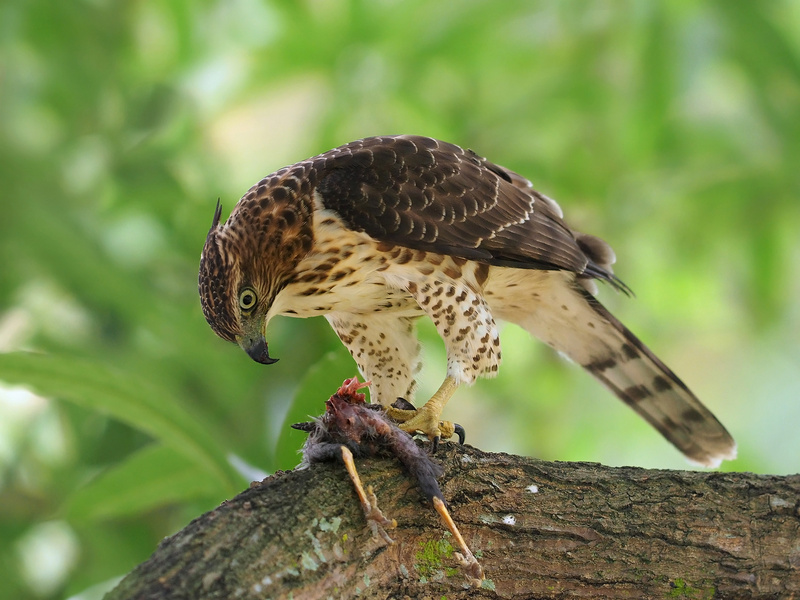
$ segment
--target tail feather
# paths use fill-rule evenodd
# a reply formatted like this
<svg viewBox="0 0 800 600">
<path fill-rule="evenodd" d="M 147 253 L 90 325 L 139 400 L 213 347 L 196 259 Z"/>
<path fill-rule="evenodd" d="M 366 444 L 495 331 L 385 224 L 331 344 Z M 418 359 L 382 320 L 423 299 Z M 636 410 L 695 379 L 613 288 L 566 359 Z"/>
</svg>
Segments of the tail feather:
<svg viewBox="0 0 800 600">
<path fill-rule="evenodd" d="M 598 358 L 582 365 L 640 415 L 690 459 L 702 465 L 716 467 L 725 459 L 733 459 L 736 455 L 736 444 L 725 428 L 676 375 L 598 301 L 588 293 L 582 293 L 590 307 L 617 336 L 622 343 L 614 354 Z"/>
<path fill-rule="evenodd" d="M 580 287 L 566 287 L 558 291 L 561 311 L 544 314 L 540 311 L 536 317 L 521 324 L 532 333 L 580 364 L 641 416 L 692 461 L 710 467 L 718 467 L 722 460 L 736 458 L 736 444 L 725 428 L 676 375 L 594 297 Z"/>
</svg>

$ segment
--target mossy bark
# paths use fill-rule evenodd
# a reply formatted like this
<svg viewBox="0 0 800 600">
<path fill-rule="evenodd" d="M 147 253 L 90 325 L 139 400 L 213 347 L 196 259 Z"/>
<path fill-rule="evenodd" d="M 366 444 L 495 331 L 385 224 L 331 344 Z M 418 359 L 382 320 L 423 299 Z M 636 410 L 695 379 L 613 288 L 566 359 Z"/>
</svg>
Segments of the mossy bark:
<svg viewBox="0 0 800 600">
<path fill-rule="evenodd" d="M 391 546 L 371 534 L 344 468 L 339 463 L 317 464 L 307 470 L 275 474 L 204 515 L 162 543 L 149 560 L 137 567 L 107 596 L 108 600 L 206 598 L 555 598 L 579 596 L 617 598 L 767 598 L 800 597 L 800 476 L 760 476 L 747 473 L 709 473 L 613 468 L 584 463 L 553 463 L 445 444 L 436 456 L 446 469 L 440 481 L 458 527 L 483 566 L 487 578 L 481 590 L 469 589 L 452 554 L 452 539 L 412 482 L 392 459 L 357 460 L 364 483 L 373 486 L 385 513 L 398 521 Z"/>
</svg>

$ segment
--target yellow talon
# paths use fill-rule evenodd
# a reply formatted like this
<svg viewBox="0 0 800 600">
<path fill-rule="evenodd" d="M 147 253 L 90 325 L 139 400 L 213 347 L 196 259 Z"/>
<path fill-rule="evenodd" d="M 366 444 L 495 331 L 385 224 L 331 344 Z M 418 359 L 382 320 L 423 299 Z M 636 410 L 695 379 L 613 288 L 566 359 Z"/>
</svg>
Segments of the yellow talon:
<svg viewBox="0 0 800 600">
<path fill-rule="evenodd" d="M 439 438 L 449 438 L 455 433 L 454 423 L 447 421 L 440 421 L 441 414 L 446 404 L 459 385 L 453 378 L 447 377 L 437 391 L 425 405 L 415 411 L 398 409 L 391 407 L 386 410 L 391 418 L 400 423 L 400 428 L 407 432 L 412 434 L 419 431 L 426 435 L 430 440 L 435 441 Z"/>
</svg>

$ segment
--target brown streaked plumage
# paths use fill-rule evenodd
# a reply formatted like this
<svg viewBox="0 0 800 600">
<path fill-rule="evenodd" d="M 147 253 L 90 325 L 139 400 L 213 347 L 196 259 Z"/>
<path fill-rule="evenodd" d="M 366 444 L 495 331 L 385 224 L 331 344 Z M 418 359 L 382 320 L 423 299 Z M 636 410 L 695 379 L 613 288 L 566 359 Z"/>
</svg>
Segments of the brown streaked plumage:
<svg viewBox="0 0 800 600">
<path fill-rule="evenodd" d="M 627 292 L 610 268 L 616 256 L 604 240 L 569 229 L 556 202 L 533 189 L 528 180 L 456 145 L 417 136 L 389 136 L 356 141 L 280 170 L 251 187 L 222 225 L 218 208 L 201 257 L 199 285 L 204 314 L 217 335 L 238 343 L 257 362 L 271 363 L 264 336 L 266 323 L 277 314 L 300 317 L 324 315 L 355 359 L 363 375 L 371 381 L 372 399 L 388 407 L 399 397 L 413 400 L 419 352 L 414 327 L 417 316 L 430 316 L 447 347 L 447 376 L 440 390 L 418 412 L 389 408 L 407 431 L 422 430 L 432 438 L 453 433 L 448 424 L 438 422 L 442 408 L 458 386 L 496 373 L 502 356 L 495 318 L 513 321 L 581 365 L 642 416 L 692 460 L 709 466 L 735 456 L 735 443 L 721 424 L 664 364 L 593 297 L 598 279 Z"/>
</svg>

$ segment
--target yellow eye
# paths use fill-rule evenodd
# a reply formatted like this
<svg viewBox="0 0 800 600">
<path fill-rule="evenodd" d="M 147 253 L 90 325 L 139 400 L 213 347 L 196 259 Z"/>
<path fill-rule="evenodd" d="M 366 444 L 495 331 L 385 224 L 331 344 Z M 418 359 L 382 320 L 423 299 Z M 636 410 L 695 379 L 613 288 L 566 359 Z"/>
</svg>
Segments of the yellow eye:
<svg viewBox="0 0 800 600">
<path fill-rule="evenodd" d="M 257 297 L 255 291 L 251 288 L 248 287 L 241 290 L 239 297 L 239 304 L 240 308 L 244 311 L 248 311 L 254 308 L 257 302 Z"/>
</svg>

